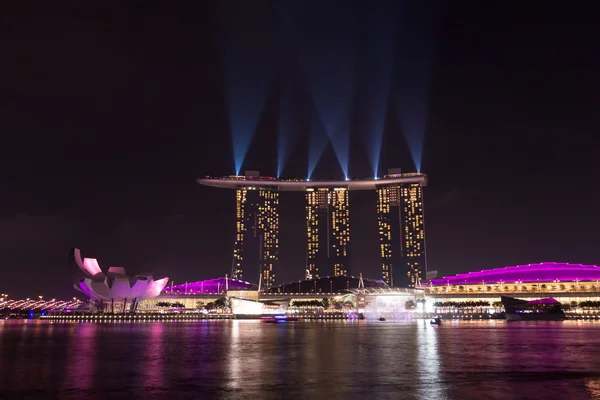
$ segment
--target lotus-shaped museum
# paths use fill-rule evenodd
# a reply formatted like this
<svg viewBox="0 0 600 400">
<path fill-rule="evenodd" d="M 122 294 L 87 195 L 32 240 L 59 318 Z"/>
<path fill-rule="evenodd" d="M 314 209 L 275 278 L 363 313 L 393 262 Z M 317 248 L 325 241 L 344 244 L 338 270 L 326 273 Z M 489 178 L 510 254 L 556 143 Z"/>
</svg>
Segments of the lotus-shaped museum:
<svg viewBox="0 0 600 400">
<path fill-rule="evenodd" d="M 102 271 L 96 259 L 90 258 L 81 259 L 81 254 L 79 249 L 74 249 L 73 256 L 75 262 L 85 276 L 75 284 L 75 288 L 94 300 L 102 300 L 116 302 L 125 302 L 130 301 L 134 304 L 140 301 L 152 298 L 159 295 L 168 282 L 168 276 L 155 281 L 151 273 L 145 273 L 134 275 L 127 275 L 125 269 L 122 267 L 111 266 L 106 273 Z"/>
</svg>

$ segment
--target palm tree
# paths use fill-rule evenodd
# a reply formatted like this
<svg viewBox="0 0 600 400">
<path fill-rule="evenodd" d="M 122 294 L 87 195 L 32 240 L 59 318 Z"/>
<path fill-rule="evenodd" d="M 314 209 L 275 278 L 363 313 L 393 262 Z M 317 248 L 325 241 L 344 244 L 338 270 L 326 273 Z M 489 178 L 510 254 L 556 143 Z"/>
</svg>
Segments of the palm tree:
<svg viewBox="0 0 600 400">
<path fill-rule="evenodd" d="M 576 308 L 578 304 L 577 301 L 572 301 L 570 304 L 572 308 Z"/>
<path fill-rule="evenodd" d="M 229 303 L 226 297 L 222 297 L 214 301 L 215 308 L 220 309 L 230 308 L 229 307 Z"/>
</svg>

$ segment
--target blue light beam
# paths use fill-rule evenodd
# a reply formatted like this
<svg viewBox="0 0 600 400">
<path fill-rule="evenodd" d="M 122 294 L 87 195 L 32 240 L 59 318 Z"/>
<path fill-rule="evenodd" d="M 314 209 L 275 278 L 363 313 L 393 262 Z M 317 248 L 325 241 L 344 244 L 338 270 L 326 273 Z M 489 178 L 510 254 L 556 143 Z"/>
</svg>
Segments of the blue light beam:
<svg viewBox="0 0 600 400">
<path fill-rule="evenodd" d="M 438 2 L 417 2 L 409 3 L 411 7 L 404 10 L 401 34 L 401 45 L 398 54 L 400 58 L 396 71 L 397 75 L 394 90 L 396 109 L 413 162 L 417 171 L 421 171 L 423 154 L 429 111 L 429 106 L 438 22 L 440 8 Z"/>
<path fill-rule="evenodd" d="M 291 81 L 285 77 L 281 83 L 280 88 L 280 99 L 277 144 L 277 177 L 279 178 L 283 172 L 287 160 L 292 150 L 292 145 L 295 141 L 296 137 L 295 108 Z"/>
<path fill-rule="evenodd" d="M 425 85 L 425 82 L 421 81 L 422 83 L 418 89 L 407 91 L 404 93 L 410 93 L 410 96 L 402 97 L 396 99 L 397 111 L 398 115 L 401 120 L 401 125 L 404 133 L 404 137 L 411 155 L 416 171 L 421 173 L 423 151 L 427 126 L 428 110 L 428 89 Z"/>
<path fill-rule="evenodd" d="M 311 128 L 309 136 L 308 167 L 307 179 L 311 179 L 313 173 L 329 141 L 327 136 L 324 131 L 321 120 L 316 112 L 314 112 L 311 121 Z"/>
<path fill-rule="evenodd" d="M 315 107 L 323 124 L 325 133 L 330 140 L 344 174 L 348 175 L 350 132 L 349 113 L 355 92 L 357 50 L 355 46 L 356 26 L 358 22 L 357 12 L 344 1 L 330 1 L 319 3 L 317 14 L 313 8 L 303 7 L 301 3 L 295 3 L 293 26 L 295 44 L 310 90 Z"/>
<path fill-rule="evenodd" d="M 239 175 L 256 129 L 261 115 L 264 109 L 273 77 L 273 42 L 268 34 L 269 29 L 256 29 L 256 26 L 264 27 L 272 22 L 268 10 L 259 11 L 254 3 L 244 2 L 237 3 L 234 7 L 223 2 L 222 36 L 224 44 L 224 56 L 227 102 L 228 107 L 230 131 L 233 147 L 233 151 L 236 174 Z"/>
<path fill-rule="evenodd" d="M 373 176 L 377 177 L 381 154 L 386 115 L 391 91 L 392 75 L 394 60 L 395 40 L 399 11 L 398 2 L 394 0 L 388 1 L 377 1 L 377 6 L 365 10 L 365 32 L 366 58 L 367 89 L 365 95 L 364 120 L 366 124 L 366 133 L 363 137 L 365 141 L 365 148 L 372 168 Z"/>
<path fill-rule="evenodd" d="M 297 72 L 295 66 L 294 55 L 290 48 L 290 43 L 292 40 L 292 34 L 289 29 L 290 25 L 290 18 L 285 6 L 286 2 L 281 2 L 278 7 L 279 15 L 279 38 L 280 70 L 279 75 L 280 99 L 278 129 L 277 158 L 277 178 L 281 176 L 288 160 L 293 151 L 293 147 L 299 135 L 299 131 L 298 126 L 300 123 L 297 112 L 298 105 L 296 99 L 300 91 L 298 87 L 299 86 Z"/>
<path fill-rule="evenodd" d="M 293 124 L 292 122 L 290 101 L 286 98 L 281 98 L 280 112 L 278 128 L 277 147 L 277 178 L 281 177 L 284 168 L 290 152 L 290 144 L 292 141 L 291 137 L 293 134 Z"/>
</svg>

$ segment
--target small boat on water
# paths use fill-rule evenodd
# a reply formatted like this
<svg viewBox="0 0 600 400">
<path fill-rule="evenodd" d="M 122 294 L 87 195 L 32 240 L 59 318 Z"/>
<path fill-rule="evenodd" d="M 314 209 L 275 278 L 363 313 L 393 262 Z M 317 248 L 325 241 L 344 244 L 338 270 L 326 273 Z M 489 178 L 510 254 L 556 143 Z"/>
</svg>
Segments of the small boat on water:
<svg viewBox="0 0 600 400">
<path fill-rule="evenodd" d="M 384 317 L 381 317 L 377 320 L 384 322 L 382 321 L 386 321 L 386 319 Z"/>
<path fill-rule="evenodd" d="M 442 322 L 441 318 L 437 317 L 438 318 L 433 318 L 430 322 L 430 324 L 435 325 L 441 325 L 442 323 Z"/>
<path fill-rule="evenodd" d="M 562 321 L 567 319 L 565 314 L 562 308 L 562 304 L 553 298 L 546 298 L 529 301 L 505 296 L 501 296 L 501 300 L 503 304 L 507 321 Z"/>
<path fill-rule="evenodd" d="M 261 318 L 261 321 L 267 323 L 290 322 L 293 322 L 301 320 L 297 317 L 290 316 L 284 315 L 275 315 L 273 316 L 266 316 Z"/>
</svg>

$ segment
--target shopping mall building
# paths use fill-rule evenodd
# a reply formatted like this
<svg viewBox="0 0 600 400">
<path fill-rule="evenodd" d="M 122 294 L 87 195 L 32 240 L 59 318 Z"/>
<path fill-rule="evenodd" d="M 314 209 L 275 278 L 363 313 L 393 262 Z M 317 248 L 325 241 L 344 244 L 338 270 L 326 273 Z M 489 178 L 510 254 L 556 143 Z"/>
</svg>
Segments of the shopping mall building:
<svg viewBox="0 0 600 400">
<path fill-rule="evenodd" d="M 429 303 L 427 308 L 433 308 L 434 303 L 461 302 L 489 302 L 490 306 L 500 301 L 500 295 L 530 299 L 552 297 L 566 305 L 572 305 L 575 309 L 583 303 L 583 307 L 591 302 L 597 302 L 600 306 L 600 267 L 595 265 L 588 265 L 550 262 L 513 266 L 455 275 L 431 280 L 423 286 Z"/>
</svg>

